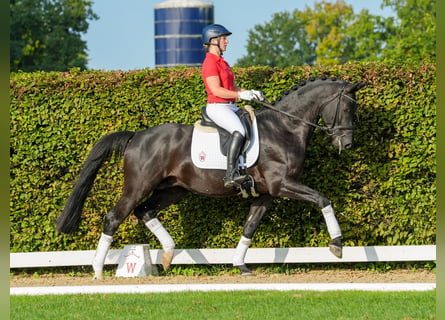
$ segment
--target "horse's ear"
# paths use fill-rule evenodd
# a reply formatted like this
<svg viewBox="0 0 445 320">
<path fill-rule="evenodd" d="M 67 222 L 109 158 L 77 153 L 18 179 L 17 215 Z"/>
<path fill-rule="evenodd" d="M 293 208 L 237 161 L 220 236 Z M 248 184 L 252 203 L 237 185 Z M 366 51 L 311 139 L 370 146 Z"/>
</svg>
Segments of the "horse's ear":
<svg viewBox="0 0 445 320">
<path fill-rule="evenodd" d="M 355 92 L 361 89 L 362 88 L 368 84 L 365 82 L 356 82 L 358 83 L 351 84 L 346 87 L 346 92 Z"/>
</svg>

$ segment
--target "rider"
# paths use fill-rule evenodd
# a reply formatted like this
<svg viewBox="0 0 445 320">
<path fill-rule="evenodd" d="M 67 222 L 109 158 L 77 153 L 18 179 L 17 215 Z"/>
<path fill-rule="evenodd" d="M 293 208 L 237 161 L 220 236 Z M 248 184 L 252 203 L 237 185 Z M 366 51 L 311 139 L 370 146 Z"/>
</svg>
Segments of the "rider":
<svg viewBox="0 0 445 320">
<path fill-rule="evenodd" d="M 227 157 L 227 171 L 223 180 L 226 189 L 241 183 L 248 178 L 244 175 L 240 175 L 237 169 L 237 164 L 239 155 L 245 136 L 244 128 L 238 116 L 235 112 L 239 109 L 235 103 L 237 99 L 248 100 L 264 100 L 262 93 L 255 90 L 245 90 L 234 85 L 234 76 L 230 67 L 223 57 L 223 53 L 226 49 L 229 42 L 227 38 L 232 33 L 223 26 L 218 24 L 212 24 L 205 27 L 202 32 L 203 43 L 207 50 L 206 56 L 202 66 L 202 75 L 208 97 L 206 110 L 209 117 L 219 126 L 231 133 L 231 139 Z"/>
</svg>

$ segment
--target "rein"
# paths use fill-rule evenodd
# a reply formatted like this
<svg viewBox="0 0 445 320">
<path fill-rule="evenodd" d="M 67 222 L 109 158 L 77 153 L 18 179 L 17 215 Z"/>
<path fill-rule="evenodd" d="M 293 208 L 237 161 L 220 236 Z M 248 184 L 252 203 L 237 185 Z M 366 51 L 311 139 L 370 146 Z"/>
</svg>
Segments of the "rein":
<svg viewBox="0 0 445 320">
<path fill-rule="evenodd" d="M 354 126 L 334 126 L 337 120 L 340 102 L 342 97 L 346 97 L 351 101 L 356 102 L 356 100 L 348 96 L 343 94 L 346 84 L 343 84 L 341 88 L 340 88 L 335 96 L 322 104 L 321 109 L 327 106 L 331 102 L 335 99 L 338 98 L 335 115 L 333 123 L 330 127 L 326 126 L 322 126 L 305 120 L 301 118 L 287 112 L 274 107 L 271 103 L 258 100 L 254 101 L 270 109 L 280 113 L 289 117 L 300 121 L 308 125 L 326 132 L 329 135 L 333 135 L 336 130 L 354 130 Z"/>
</svg>

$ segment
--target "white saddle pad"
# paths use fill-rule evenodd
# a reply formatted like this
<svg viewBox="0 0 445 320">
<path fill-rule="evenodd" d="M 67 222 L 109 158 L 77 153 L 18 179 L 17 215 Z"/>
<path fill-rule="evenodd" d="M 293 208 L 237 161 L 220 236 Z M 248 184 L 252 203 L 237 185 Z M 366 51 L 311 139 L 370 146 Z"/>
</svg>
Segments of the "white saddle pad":
<svg viewBox="0 0 445 320">
<path fill-rule="evenodd" d="M 218 133 L 214 128 L 200 126 L 200 121 L 197 121 L 193 131 L 191 147 L 191 157 L 193 162 L 196 167 L 204 169 L 220 169 L 227 170 L 227 163 L 226 156 L 223 155 L 220 150 L 220 141 Z M 259 153 L 259 140 L 257 122 L 255 118 L 252 124 L 252 138 L 244 160 L 240 156 L 240 166 L 242 166 L 241 161 L 244 161 L 247 168 L 253 166 L 257 161 Z"/>
</svg>

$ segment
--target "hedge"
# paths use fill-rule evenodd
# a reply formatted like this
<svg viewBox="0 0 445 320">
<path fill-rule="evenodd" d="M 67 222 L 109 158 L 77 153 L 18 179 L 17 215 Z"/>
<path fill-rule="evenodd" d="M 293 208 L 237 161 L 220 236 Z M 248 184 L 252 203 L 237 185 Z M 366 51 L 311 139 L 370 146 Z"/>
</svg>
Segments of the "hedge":
<svg viewBox="0 0 445 320">
<path fill-rule="evenodd" d="M 10 146 L 10 248 L 12 252 L 94 249 L 101 232 L 104 217 L 118 199 L 122 185 L 122 159 L 107 161 L 100 171 L 84 209 L 81 229 L 77 235 L 64 235 L 57 232 L 54 223 L 61 211 L 82 165 L 94 143 L 107 133 L 125 130 L 139 130 L 167 122 L 193 123 L 200 118 L 200 109 L 205 103 L 205 94 L 199 68 L 178 67 L 169 69 L 150 69 L 130 71 L 89 71 L 13 73 L 10 79 Z M 388 63 L 358 63 L 329 67 L 293 67 L 278 69 L 264 67 L 234 68 L 237 84 L 242 87 L 262 90 L 271 101 L 279 97 L 283 91 L 308 78 L 324 75 L 340 78 L 351 82 L 366 81 L 369 85 L 357 93 L 358 105 L 354 148 L 339 154 L 331 145 L 328 136 L 317 130 L 309 146 L 302 182 L 324 193 L 332 202 L 343 232 L 344 244 L 349 246 L 368 245 L 411 245 L 434 244 L 436 231 L 436 85 L 435 64 L 399 65 Z M 240 237 L 251 199 L 234 198 L 212 199 L 191 194 L 179 203 L 161 212 L 159 216 L 176 241 L 178 248 L 226 248 L 235 246 Z M 325 246 L 330 241 L 320 210 L 311 204 L 278 198 L 265 216 L 253 239 L 253 247 Z M 131 215 L 116 233 L 113 249 L 131 243 L 148 243 L 154 248 L 161 247 L 144 225 Z"/>
</svg>

